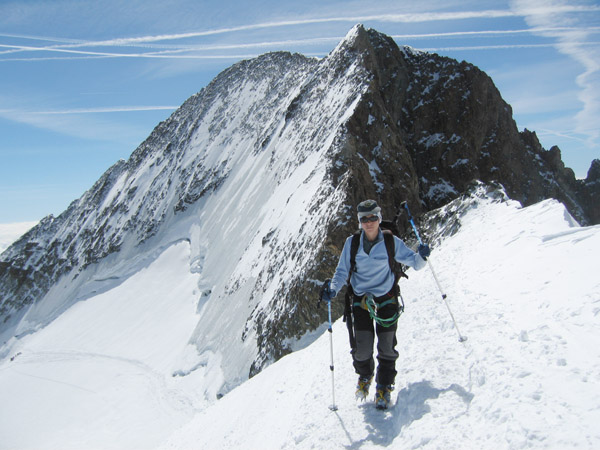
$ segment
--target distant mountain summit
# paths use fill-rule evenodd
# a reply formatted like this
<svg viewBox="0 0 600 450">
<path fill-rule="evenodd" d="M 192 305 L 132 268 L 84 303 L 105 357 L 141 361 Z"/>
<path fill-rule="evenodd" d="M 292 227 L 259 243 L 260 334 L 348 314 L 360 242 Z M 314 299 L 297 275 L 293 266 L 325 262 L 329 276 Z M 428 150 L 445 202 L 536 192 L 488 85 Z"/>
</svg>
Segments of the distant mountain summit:
<svg viewBox="0 0 600 450">
<path fill-rule="evenodd" d="M 323 322 L 323 313 L 315 310 L 317 290 L 322 280 L 333 272 L 344 238 L 356 228 L 355 208 L 360 199 L 376 198 L 390 217 L 405 199 L 416 216 L 457 199 L 473 181 L 501 183 L 509 196 L 527 205 L 552 197 L 562 201 L 581 224 L 599 224 L 600 161 L 594 161 L 586 180 L 576 180 L 572 171 L 563 165 L 558 148 L 543 150 L 533 131 L 518 132 L 510 109 L 489 77 L 471 64 L 397 46 L 391 38 L 357 24 L 329 55 L 321 60 L 284 52 L 272 53 L 234 64 L 181 106 L 170 118 L 159 124 L 127 161 L 118 161 L 86 193 L 58 217 L 49 216 L 0 255 L 0 343 L 49 323 L 73 304 L 114 287 L 152 262 L 166 248 L 185 239 L 191 248 L 190 270 L 202 275 L 198 288 L 198 326 L 190 341 L 202 351 L 221 352 L 226 384 L 250 375 L 290 351 L 294 341 Z"/>
</svg>

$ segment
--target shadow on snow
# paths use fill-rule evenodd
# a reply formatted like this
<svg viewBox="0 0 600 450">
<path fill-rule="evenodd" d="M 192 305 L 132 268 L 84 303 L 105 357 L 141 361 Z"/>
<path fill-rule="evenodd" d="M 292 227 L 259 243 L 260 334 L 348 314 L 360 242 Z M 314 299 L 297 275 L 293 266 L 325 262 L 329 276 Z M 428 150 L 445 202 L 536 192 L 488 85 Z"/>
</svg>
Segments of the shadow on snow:
<svg viewBox="0 0 600 450">
<path fill-rule="evenodd" d="M 396 401 L 388 411 L 377 411 L 372 402 L 361 405 L 365 418 L 366 428 L 369 433 L 367 437 L 354 443 L 346 430 L 346 434 L 352 444 L 345 446 L 349 449 L 358 449 L 366 442 L 371 442 L 376 445 L 387 446 L 401 433 L 404 428 L 409 426 L 415 421 L 419 420 L 432 411 L 427 401 L 439 398 L 442 393 L 453 392 L 461 398 L 468 408 L 474 396 L 460 385 L 454 383 L 447 388 L 442 389 L 434 387 L 430 381 L 421 381 L 410 385 L 398 392 Z M 340 417 L 344 431 L 346 429 Z"/>
</svg>

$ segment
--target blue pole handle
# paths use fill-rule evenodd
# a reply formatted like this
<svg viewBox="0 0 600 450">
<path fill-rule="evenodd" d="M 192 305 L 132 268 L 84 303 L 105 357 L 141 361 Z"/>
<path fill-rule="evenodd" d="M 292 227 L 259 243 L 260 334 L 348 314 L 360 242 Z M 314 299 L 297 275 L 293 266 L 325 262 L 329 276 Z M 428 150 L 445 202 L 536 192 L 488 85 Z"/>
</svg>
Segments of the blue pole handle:
<svg viewBox="0 0 600 450">
<path fill-rule="evenodd" d="M 416 226 L 414 222 L 408 206 L 407 202 L 403 202 L 403 206 L 404 206 L 407 212 L 408 216 L 408 218 L 411 224 L 417 238 L 420 244 L 424 244 L 423 243 L 417 230 Z"/>
</svg>

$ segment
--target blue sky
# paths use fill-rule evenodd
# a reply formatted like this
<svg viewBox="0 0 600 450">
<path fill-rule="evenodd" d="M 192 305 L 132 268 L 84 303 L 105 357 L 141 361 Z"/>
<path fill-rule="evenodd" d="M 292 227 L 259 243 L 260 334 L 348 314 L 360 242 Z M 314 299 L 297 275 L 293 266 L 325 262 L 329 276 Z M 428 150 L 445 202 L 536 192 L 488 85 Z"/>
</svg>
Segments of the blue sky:
<svg viewBox="0 0 600 450">
<path fill-rule="evenodd" d="M 321 57 L 330 52 L 356 22 L 393 36 L 397 43 L 473 63 L 490 75 L 504 98 L 512 107 L 517 126 L 535 131 L 546 149 L 558 144 L 565 164 L 583 179 L 593 158 L 600 158 L 600 5 L 597 0 L 521 0 L 499 1 L 474 0 L 368 1 L 304 0 L 300 1 L 84 0 L 0 0 L 0 223 L 38 220 L 49 214 L 59 215 L 71 201 L 79 197 L 118 159 L 127 158 L 159 122 L 167 118 L 177 107 L 234 62 L 271 51 L 286 50 Z"/>
</svg>

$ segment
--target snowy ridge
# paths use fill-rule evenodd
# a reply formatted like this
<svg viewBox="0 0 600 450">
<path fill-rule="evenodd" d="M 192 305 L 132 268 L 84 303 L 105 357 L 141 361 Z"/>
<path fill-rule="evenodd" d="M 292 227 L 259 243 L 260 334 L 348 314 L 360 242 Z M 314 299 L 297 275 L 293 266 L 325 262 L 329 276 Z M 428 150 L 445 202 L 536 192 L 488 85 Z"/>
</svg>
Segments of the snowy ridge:
<svg viewBox="0 0 600 450">
<path fill-rule="evenodd" d="M 375 411 L 372 402 L 357 404 L 353 398 L 356 379 L 349 354 L 345 324 L 340 320 L 333 325 L 337 413 L 327 409 L 332 400 L 329 364 L 329 337 L 327 332 L 310 347 L 287 356 L 203 411 L 162 445 L 161 449 L 209 448 L 259 448 L 272 449 L 303 448 L 593 448 L 600 443 L 596 422 L 600 419 L 600 376 L 600 330 L 596 318 L 600 310 L 600 285 L 591 268 L 600 246 L 600 226 L 579 228 L 560 203 L 549 200 L 524 209 L 515 201 L 478 200 L 476 208 L 467 208 L 460 230 L 435 249 L 431 257 L 467 342 L 461 345 L 429 271 L 409 272 L 409 280 L 401 284 L 407 305 L 398 333 L 400 355 L 394 408 L 387 412 Z"/>
<path fill-rule="evenodd" d="M 400 357 L 393 409 L 383 413 L 375 410 L 372 403 L 356 404 L 354 398 L 355 375 L 351 365 L 345 324 L 338 320 L 333 327 L 337 413 L 331 412 L 331 373 L 329 369 L 329 336 L 326 331 L 310 345 L 279 360 L 217 401 L 223 382 L 217 343 L 199 355 L 196 345 L 189 345 L 189 337 L 206 310 L 198 307 L 199 284 L 204 272 L 190 272 L 191 244 L 186 239 L 169 247 L 149 266 L 111 290 L 74 305 L 45 328 L 5 344 L 0 355 L 0 395 L 6 415 L 0 423 L 0 441 L 5 448 L 77 449 L 82 448 L 124 449 L 137 448 L 374 448 L 383 446 L 409 448 L 594 448 L 600 443 L 599 418 L 600 330 L 596 319 L 600 309 L 600 286 L 593 266 L 600 247 L 600 227 L 578 227 L 561 204 L 549 200 L 524 209 L 516 202 L 489 195 L 479 189 L 475 198 L 466 199 L 459 230 L 435 246 L 431 258 L 467 342 L 461 345 L 429 271 L 410 272 L 401 285 L 406 307 L 398 332 Z"/>
</svg>

